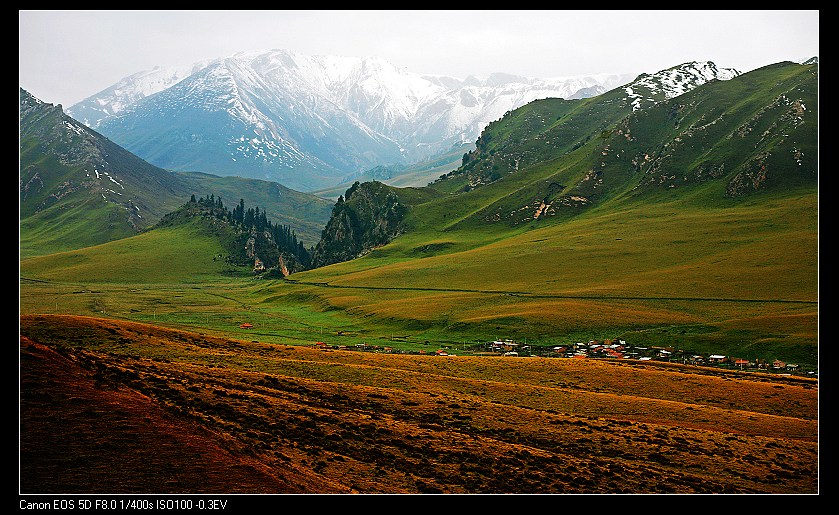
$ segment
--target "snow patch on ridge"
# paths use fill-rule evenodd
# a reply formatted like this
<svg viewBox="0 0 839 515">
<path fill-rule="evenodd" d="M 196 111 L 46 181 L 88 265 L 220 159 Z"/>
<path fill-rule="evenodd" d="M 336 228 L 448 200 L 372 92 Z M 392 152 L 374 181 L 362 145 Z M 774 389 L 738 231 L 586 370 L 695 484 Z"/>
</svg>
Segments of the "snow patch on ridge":
<svg viewBox="0 0 839 515">
<path fill-rule="evenodd" d="M 64 125 L 73 132 L 78 135 L 82 134 L 83 130 L 83 128 L 66 120 L 64 120 Z"/>
<path fill-rule="evenodd" d="M 741 74 L 735 69 L 718 68 L 713 62 L 691 62 L 650 75 L 644 75 L 625 87 L 625 91 L 634 111 L 641 109 L 643 102 L 654 102 L 658 100 L 673 98 L 713 80 L 729 80 Z"/>
</svg>

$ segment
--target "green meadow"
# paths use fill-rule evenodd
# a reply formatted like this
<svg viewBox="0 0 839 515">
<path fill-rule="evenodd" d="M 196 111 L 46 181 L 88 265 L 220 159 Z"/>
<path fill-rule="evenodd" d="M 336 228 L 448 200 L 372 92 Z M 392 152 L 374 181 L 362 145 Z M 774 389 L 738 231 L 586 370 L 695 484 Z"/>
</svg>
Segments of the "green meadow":
<svg viewBox="0 0 839 515">
<path fill-rule="evenodd" d="M 216 258 L 224 252 L 216 241 L 189 225 L 160 229 L 91 248 L 21 260 L 21 313 L 95 314 L 205 331 L 226 336 L 289 344 L 378 345 L 411 350 L 468 349 L 470 344 L 505 337 L 538 345 L 559 345 L 594 339 L 623 338 L 633 345 L 659 346 L 749 358 L 780 359 L 815 368 L 818 355 L 818 205 L 811 189 L 768 198 L 711 207 L 689 198 L 638 203 L 626 202 L 616 209 L 591 210 L 571 220 L 538 222 L 526 227 L 480 226 L 451 229 L 444 222 L 419 226 L 359 259 L 291 275 L 285 280 L 257 280 L 248 272 Z M 446 212 L 431 194 L 413 208 L 416 219 L 435 220 L 427 212 Z M 244 321 L 255 326 L 251 329 L 238 328 Z M 459 204 L 461 211 L 471 211 L 471 205 Z"/>
</svg>

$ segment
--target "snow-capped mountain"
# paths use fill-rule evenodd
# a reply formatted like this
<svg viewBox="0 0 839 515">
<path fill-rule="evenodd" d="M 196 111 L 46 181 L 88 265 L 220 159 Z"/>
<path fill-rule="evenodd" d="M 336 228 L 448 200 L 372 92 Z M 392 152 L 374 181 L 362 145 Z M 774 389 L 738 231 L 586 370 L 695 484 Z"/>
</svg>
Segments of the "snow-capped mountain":
<svg viewBox="0 0 839 515">
<path fill-rule="evenodd" d="M 117 84 L 67 109 L 67 112 L 158 167 L 177 170 L 198 170 L 219 175 L 235 175 L 271 180 L 305 191 L 336 185 L 343 177 L 382 165 L 408 164 L 429 158 L 456 145 L 473 143 L 488 123 L 529 102 L 547 97 L 586 98 L 627 84 L 633 77 L 619 74 L 547 79 L 530 78 L 498 73 L 485 78 L 469 77 L 465 79 L 410 73 L 376 57 L 309 56 L 283 50 L 239 54 L 178 69 L 157 69 L 132 75 Z M 665 71 L 667 75 L 641 76 L 625 90 L 634 105 L 642 106 L 643 98 L 656 98 L 686 90 L 714 78 L 729 78 L 733 72 L 718 69 L 711 63 L 691 63 Z"/>
<path fill-rule="evenodd" d="M 441 91 L 438 97 L 418 110 L 414 120 L 414 132 L 408 135 L 416 144 L 415 153 L 427 148 L 432 153 L 449 148 L 455 143 L 473 143 L 487 124 L 502 117 L 505 113 L 535 100 L 547 98 L 583 98 L 597 95 L 624 83 L 630 78 L 625 75 L 607 75 L 554 79 L 536 79 L 496 73 L 483 80 L 470 77 Z"/>
</svg>

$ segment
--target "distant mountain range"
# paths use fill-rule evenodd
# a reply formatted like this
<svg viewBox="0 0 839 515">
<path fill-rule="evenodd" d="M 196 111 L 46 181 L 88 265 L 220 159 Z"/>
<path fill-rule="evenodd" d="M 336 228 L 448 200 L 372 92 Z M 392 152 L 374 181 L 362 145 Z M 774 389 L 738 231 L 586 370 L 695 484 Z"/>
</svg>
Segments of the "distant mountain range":
<svg viewBox="0 0 839 515">
<path fill-rule="evenodd" d="M 256 53 L 242 53 L 181 68 L 157 68 L 135 74 L 67 109 L 67 113 L 157 166 L 174 170 L 198 170 L 219 175 L 237 175 L 276 181 L 295 189 L 308 191 L 337 185 L 346 177 L 382 165 L 408 165 L 430 158 L 464 143 L 472 144 L 488 123 L 533 100 L 548 97 L 581 98 L 594 96 L 630 81 L 632 76 L 616 74 L 550 79 L 536 79 L 498 73 L 485 78 L 430 76 L 407 72 L 378 57 L 307 56 L 283 49 Z"/>
</svg>

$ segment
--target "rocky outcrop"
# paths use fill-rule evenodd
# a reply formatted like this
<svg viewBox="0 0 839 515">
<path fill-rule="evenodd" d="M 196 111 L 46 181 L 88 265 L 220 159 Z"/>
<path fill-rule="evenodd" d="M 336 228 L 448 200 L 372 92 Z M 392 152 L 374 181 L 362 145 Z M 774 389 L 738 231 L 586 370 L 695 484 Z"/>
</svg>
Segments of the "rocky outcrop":
<svg viewBox="0 0 839 515">
<path fill-rule="evenodd" d="M 394 189 L 376 181 L 362 183 L 356 182 L 336 202 L 330 219 L 322 233 L 321 239 L 315 248 L 312 259 L 312 268 L 315 268 L 353 259 L 362 255 L 377 247 L 387 244 L 404 231 L 404 218 L 407 212 L 407 206 L 401 202 Z"/>
</svg>

